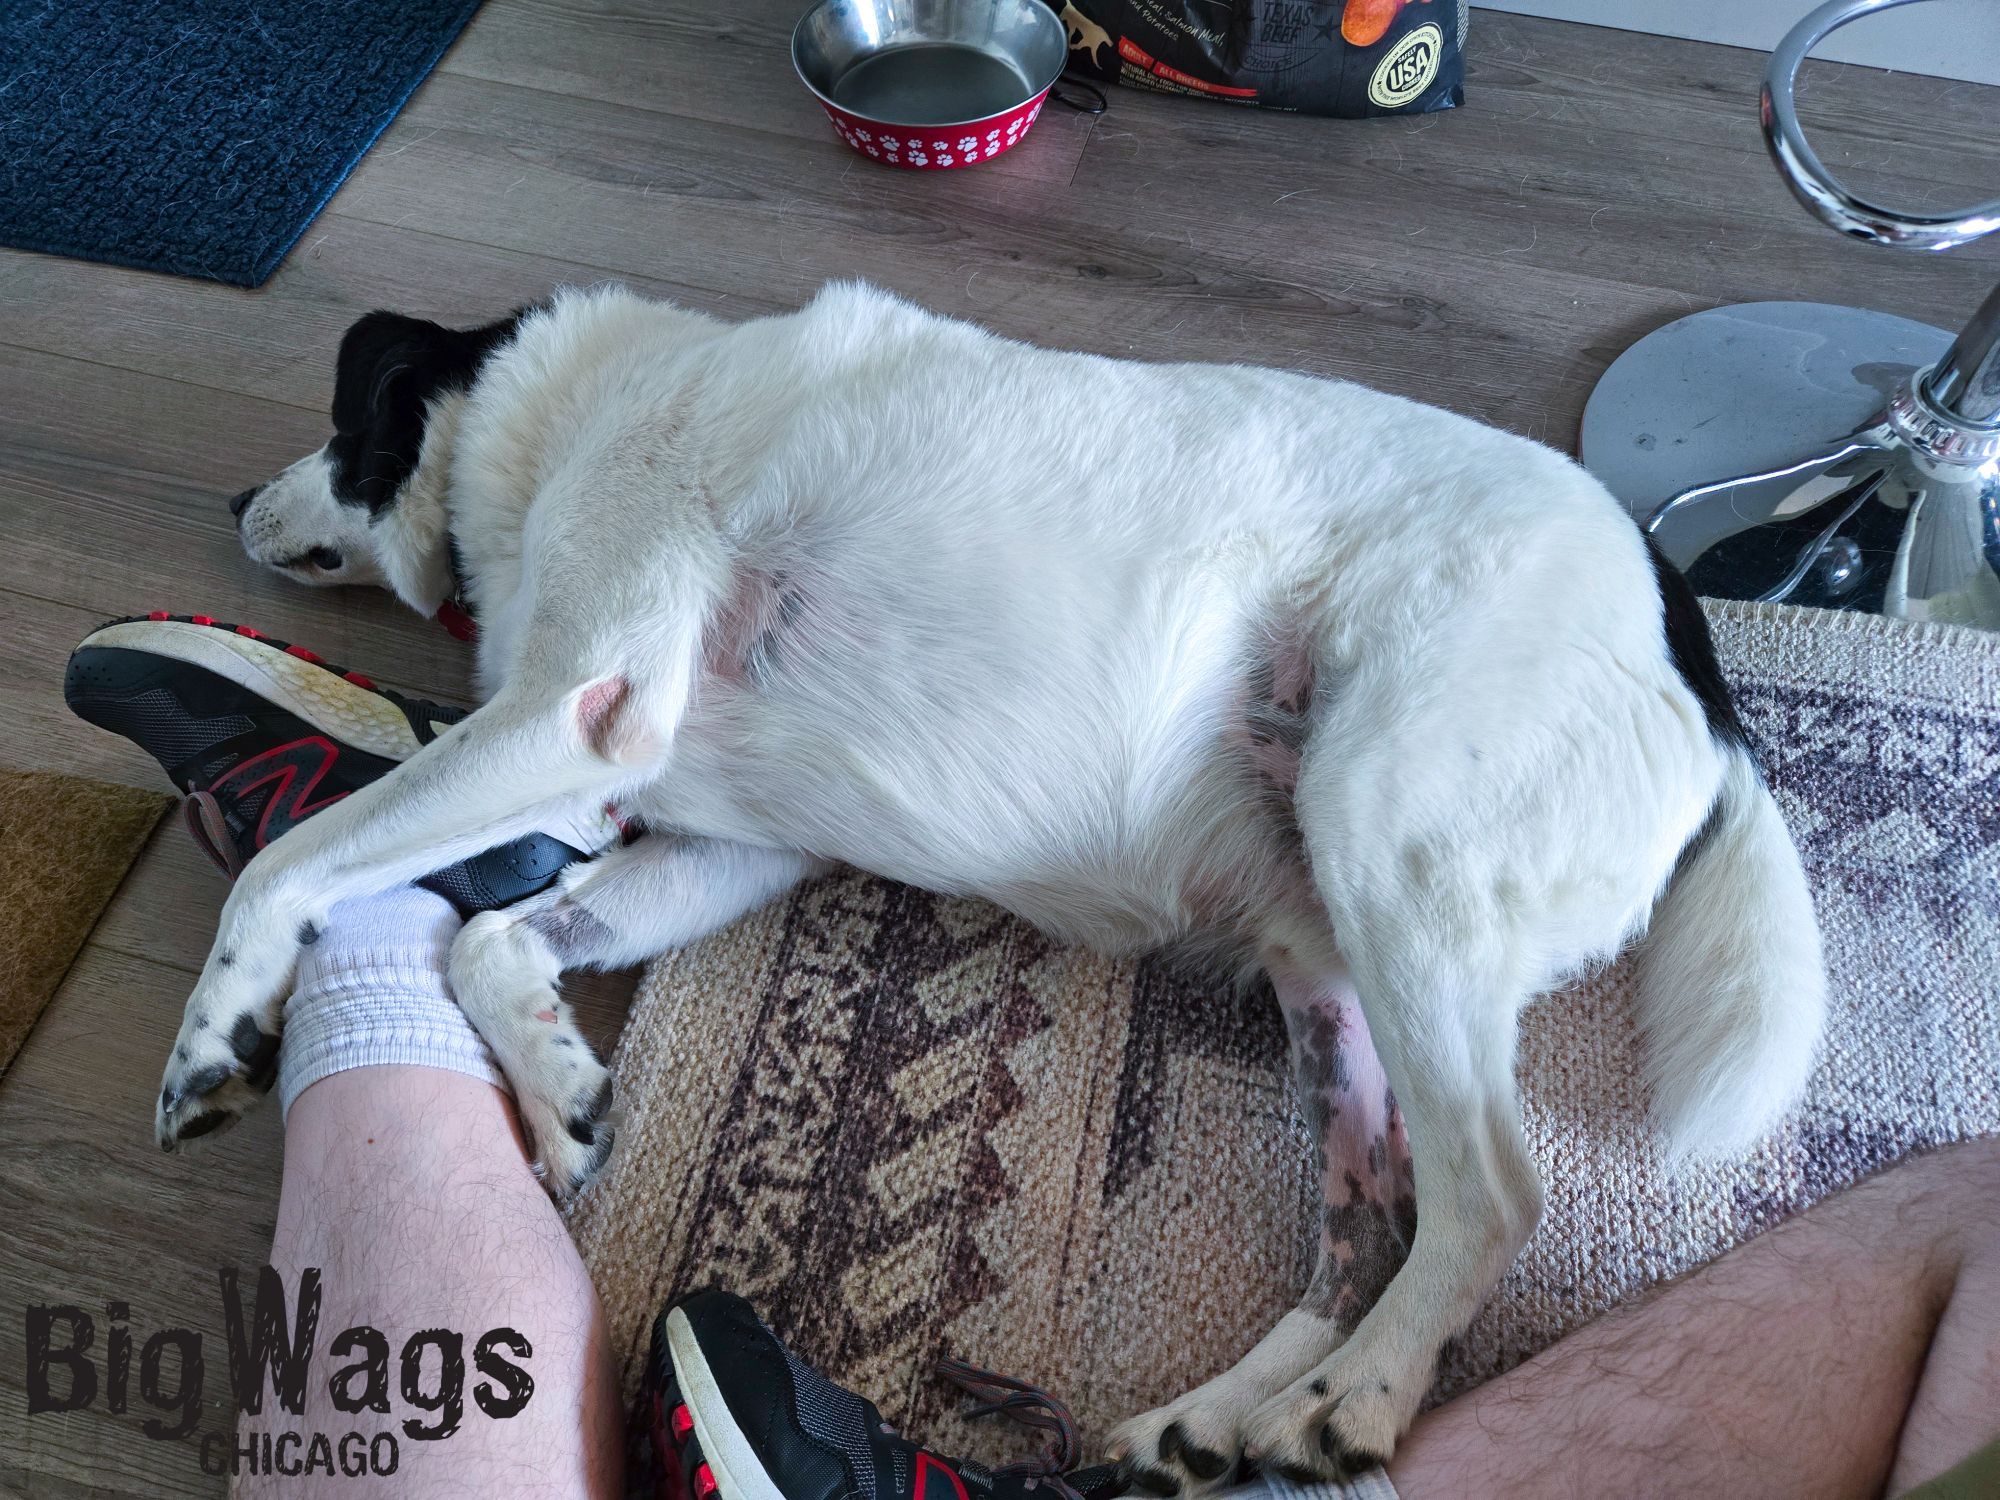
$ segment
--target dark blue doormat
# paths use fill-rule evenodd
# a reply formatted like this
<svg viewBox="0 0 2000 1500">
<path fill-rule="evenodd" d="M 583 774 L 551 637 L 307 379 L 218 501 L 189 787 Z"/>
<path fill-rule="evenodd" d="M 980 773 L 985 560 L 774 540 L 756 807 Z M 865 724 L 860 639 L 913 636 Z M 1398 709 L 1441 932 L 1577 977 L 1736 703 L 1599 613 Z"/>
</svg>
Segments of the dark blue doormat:
<svg viewBox="0 0 2000 1500">
<path fill-rule="evenodd" d="M 261 285 L 461 30 L 480 0 L 0 0 L 0 244 L 254 286 Z"/>
</svg>

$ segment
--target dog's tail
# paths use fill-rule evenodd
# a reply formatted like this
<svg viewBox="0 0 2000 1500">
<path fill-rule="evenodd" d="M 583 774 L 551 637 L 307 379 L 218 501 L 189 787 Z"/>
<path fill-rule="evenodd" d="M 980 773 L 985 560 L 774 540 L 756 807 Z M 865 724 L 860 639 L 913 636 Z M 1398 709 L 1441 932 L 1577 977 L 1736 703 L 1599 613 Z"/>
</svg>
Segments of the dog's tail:
<svg viewBox="0 0 2000 1500">
<path fill-rule="evenodd" d="M 1812 1064 L 1825 1014 L 1825 983 L 1819 934 L 1799 857 L 1770 793 L 1747 749 L 1731 744 L 1718 802 L 1660 901 L 1640 956 L 1639 1014 L 1654 1113 L 1673 1156 L 1725 1154 L 1756 1141 L 1797 1098 Z"/>
</svg>

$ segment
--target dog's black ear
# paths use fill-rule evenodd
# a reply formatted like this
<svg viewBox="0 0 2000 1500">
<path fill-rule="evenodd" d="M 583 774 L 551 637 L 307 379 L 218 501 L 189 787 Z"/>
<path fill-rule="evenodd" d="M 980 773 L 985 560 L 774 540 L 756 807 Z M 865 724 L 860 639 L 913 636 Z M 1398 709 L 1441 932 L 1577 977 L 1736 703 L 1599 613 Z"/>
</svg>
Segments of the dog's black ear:
<svg viewBox="0 0 2000 1500">
<path fill-rule="evenodd" d="M 479 358 L 468 346 L 478 336 L 456 332 L 433 322 L 386 311 L 374 311 L 357 320 L 344 335 L 337 359 L 332 415 L 335 430 L 346 434 L 360 431 L 395 407 L 423 403 L 456 377 L 469 386 Z"/>
<path fill-rule="evenodd" d="M 343 338 L 337 360 L 332 415 L 335 434 L 327 449 L 334 464 L 334 497 L 377 513 L 393 502 L 397 491 L 417 463 L 430 403 L 444 392 L 470 389 L 487 357 L 512 338 L 529 308 L 482 328 L 455 331 L 433 322 L 385 311 L 370 312 L 352 325 Z"/>
</svg>

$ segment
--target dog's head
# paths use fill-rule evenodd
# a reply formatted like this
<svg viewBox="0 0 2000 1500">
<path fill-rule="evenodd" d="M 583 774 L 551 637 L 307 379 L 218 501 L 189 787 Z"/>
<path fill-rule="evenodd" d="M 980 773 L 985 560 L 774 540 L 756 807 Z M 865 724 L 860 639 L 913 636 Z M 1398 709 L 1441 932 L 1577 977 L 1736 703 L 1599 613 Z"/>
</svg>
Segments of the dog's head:
<svg viewBox="0 0 2000 1500">
<path fill-rule="evenodd" d="M 449 522 L 443 501 L 458 408 L 489 358 L 513 339 L 526 310 L 483 328 L 461 331 L 390 312 L 370 312 L 347 330 L 338 353 L 332 407 L 333 435 L 323 447 L 230 501 L 242 544 L 249 557 L 301 582 L 317 585 L 376 584 L 388 586 L 415 609 L 431 614 L 452 592 Z"/>
</svg>

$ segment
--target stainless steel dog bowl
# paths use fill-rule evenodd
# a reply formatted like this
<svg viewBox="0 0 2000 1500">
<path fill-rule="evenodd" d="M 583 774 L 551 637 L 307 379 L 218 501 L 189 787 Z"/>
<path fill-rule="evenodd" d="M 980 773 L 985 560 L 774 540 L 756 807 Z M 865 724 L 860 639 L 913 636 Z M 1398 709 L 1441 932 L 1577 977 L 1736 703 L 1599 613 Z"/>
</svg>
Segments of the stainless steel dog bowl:
<svg viewBox="0 0 2000 1500">
<path fill-rule="evenodd" d="M 1044 0 L 819 0 L 799 22 L 792 39 L 793 61 L 801 79 L 820 101 L 845 141 L 877 159 L 914 167 L 961 166 L 999 154 L 1020 139 L 1065 65 L 1068 52 L 1066 29 Z"/>
</svg>

